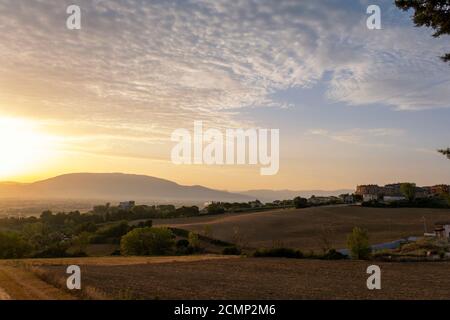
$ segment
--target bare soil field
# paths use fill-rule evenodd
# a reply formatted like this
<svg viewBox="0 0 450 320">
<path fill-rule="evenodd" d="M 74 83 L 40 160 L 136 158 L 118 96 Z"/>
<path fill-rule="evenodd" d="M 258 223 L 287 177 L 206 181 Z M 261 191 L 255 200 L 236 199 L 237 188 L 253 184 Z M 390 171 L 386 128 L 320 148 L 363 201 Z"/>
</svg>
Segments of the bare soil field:
<svg viewBox="0 0 450 320">
<path fill-rule="evenodd" d="M 125 268 L 135 265 L 144 266 L 148 264 L 168 264 L 176 262 L 185 262 L 202 261 L 218 259 L 230 259 L 230 256 L 208 255 L 191 255 L 193 256 L 153 257 L 109 257 L 42 259 L 0 260 L 0 300 L 67 300 L 80 298 L 80 296 L 73 295 L 64 288 L 65 280 L 67 276 L 65 272 L 69 265 L 78 265 L 84 268 L 99 265 L 104 267 L 125 266 Z M 109 296 L 97 292 L 97 289 L 91 287 L 89 293 L 83 297 L 89 296 L 102 299 L 107 298 Z M 50 272 L 45 272 L 45 266 L 54 266 L 63 271 L 58 273 Z"/>
<path fill-rule="evenodd" d="M 263 212 L 236 214 L 225 214 L 214 216 L 158 220 L 154 220 L 154 225 L 163 225 L 182 228 L 202 233 L 206 225 L 210 229 L 212 237 L 233 243 L 237 239 L 250 248 L 271 247 L 275 244 L 290 247 L 294 247 L 304 250 L 317 250 L 321 249 L 319 235 L 324 228 L 334 247 L 338 249 L 346 247 L 346 238 L 354 226 L 366 228 L 369 233 L 371 244 L 387 242 L 410 236 L 422 236 L 424 231 L 424 216 L 429 231 L 433 230 L 435 221 L 450 220 L 450 209 L 402 208 L 369 208 L 357 206 L 328 206 L 302 209 L 275 210 Z"/>
<path fill-rule="evenodd" d="M 112 298 L 131 299 L 450 299 L 450 277 L 448 277 L 450 262 L 408 263 L 377 263 L 382 269 L 382 290 L 367 290 L 366 283 L 367 278 L 366 269 L 370 262 L 358 261 L 331 261 L 258 258 L 237 258 L 184 262 L 104 266 L 95 264 L 82 266 L 82 286 L 87 286 Z M 41 267 L 45 272 L 64 277 L 65 267 L 52 265 L 45 265 Z"/>
</svg>

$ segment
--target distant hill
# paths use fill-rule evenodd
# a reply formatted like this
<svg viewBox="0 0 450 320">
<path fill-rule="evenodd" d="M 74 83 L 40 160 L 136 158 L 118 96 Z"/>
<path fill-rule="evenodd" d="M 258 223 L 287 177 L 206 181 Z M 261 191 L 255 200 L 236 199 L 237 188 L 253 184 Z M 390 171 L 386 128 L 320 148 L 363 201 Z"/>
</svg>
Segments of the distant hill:
<svg viewBox="0 0 450 320">
<path fill-rule="evenodd" d="M 292 199 L 298 196 L 309 198 L 313 195 L 318 196 L 337 196 L 341 194 L 352 193 L 354 192 L 354 190 L 346 189 L 333 190 L 329 191 L 321 190 L 305 190 L 301 191 L 287 190 L 270 190 L 263 189 L 259 190 L 252 190 L 240 192 L 238 193 L 245 195 L 258 199 L 263 202 L 271 202 L 277 200 L 283 200 Z"/>
<path fill-rule="evenodd" d="M 74 173 L 59 176 L 52 178 L 27 184 L 22 184 L 10 182 L 6 182 L 0 183 L 0 198 L 29 199 L 89 199 L 124 200 L 174 202 L 181 202 L 185 201 L 186 203 L 210 201 L 249 201 L 255 199 L 250 196 L 211 189 L 201 186 L 183 186 L 171 181 L 144 175 L 137 175 L 117 173 Z"/>
</svg>

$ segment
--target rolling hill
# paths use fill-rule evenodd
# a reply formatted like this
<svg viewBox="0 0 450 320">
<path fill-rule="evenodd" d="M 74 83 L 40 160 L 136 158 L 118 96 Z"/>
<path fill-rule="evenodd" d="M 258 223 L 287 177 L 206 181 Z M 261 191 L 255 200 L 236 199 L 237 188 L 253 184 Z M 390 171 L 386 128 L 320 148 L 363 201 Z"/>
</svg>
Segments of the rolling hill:
<svg viewBox="0 0 450 320">
<path fill-rule="evenodd" d="M 183 186 L 171 181 L 149 176 L 117 173 L 74 173 L 59 176 L 44 180 L 26 184 L 20 183 L 6 182 L 0 183 L 0 198 L 29 199 L 91 199 L 122 200 L 171 201 L 179 202 L 184 201 L 188 202 L 215 201 L 249 201 L 255 199 L 250 196 L 211 189 L 201 186 Z"/>
</svg>

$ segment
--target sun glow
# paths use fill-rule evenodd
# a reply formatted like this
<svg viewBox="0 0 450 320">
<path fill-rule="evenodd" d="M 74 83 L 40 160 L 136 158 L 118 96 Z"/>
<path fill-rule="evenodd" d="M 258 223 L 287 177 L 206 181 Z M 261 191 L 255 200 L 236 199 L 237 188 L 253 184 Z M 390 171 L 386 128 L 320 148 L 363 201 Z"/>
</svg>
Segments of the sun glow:
<svg viewBox="0 0 450 320">
<path fill-rule="evenodd" d="M 50 137 L 39 131 L 37 125 L 31 121 L 17 118 L 4 118 L 0 117 L 0 179 L 10 178 L 19 175 L 25 175 L 31 172 L 48 159 L 52 150 Z"/>
</svg>

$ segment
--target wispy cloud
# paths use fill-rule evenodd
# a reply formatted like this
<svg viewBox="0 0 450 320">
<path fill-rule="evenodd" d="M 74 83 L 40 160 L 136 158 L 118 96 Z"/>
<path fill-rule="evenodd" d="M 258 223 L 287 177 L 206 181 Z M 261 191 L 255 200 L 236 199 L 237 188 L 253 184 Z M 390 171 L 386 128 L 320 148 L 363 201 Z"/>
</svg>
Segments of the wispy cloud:
<svg viewBox="0 0 450 320">
<path fill-rule="evenodd" d="M 237 111 L 243 107 L 286 106 L 271 98 L 273 93 L 288 88 L 308 88 L 324 81 L 328 87 L 327 95 L 330 99 L 356 105 L 382 103 L 400 110 L 409 110 L 450 107 L 449 73 L 437 57 L 449 47 L 448 43 L 431 38 L 429 32 L 413 28 L 406 22 L 394 22 L 393 15 L 406 15 L 392 9 L 391 1 L 382 1 L 386 22 L 382 31 L 370 31 L 365 28 L 366 13 L 363 0 L 350 3 L 335 0 L 323 1 L 259 1 L 243 0 L 230 2 L 225 0 L 149 1 L 142 0 L 92 1 L 77 1 L 82 9 L 82 31 L 70 31 L 65 28 L 66 7 L 74 1 L 48 0 L 0 0 L 0 43 L 4 44 L 0 49 L 0 111 L 54 120 L 64 124 L 66 130 L 76 131 L 79 126 L 90 127 L 88 134 L 108 135 L 108 140 L 118 140 L 115 131 L 120 131 L 120 138 L 153 135 L 161 138 L 174 128 L 188 125 L 198 118 L 218 126 L 241 126 Z M 336 140 L 352 142 L 360 141 L 359 133 L 333 135 Z M 324 80 L 324 74 L 330 74 L 330 80 Z M 372 137 L 383 133 L 371 132 Z"/>
<path fill-rule="evenodd" d="M 331 131 L 323 129 L 312 129 L 307 132 L 308 135 L 312 135 L 325 137 L 334 141 L 343 143 L 360 145 L 373 146 L 386 146 L 392 144 L 392 139 L 405 135 L 405 130 L 390 128 L 379 128 L 367 129 L 355 128 L 347 130 L 339 131 Z"/>
</svg>

